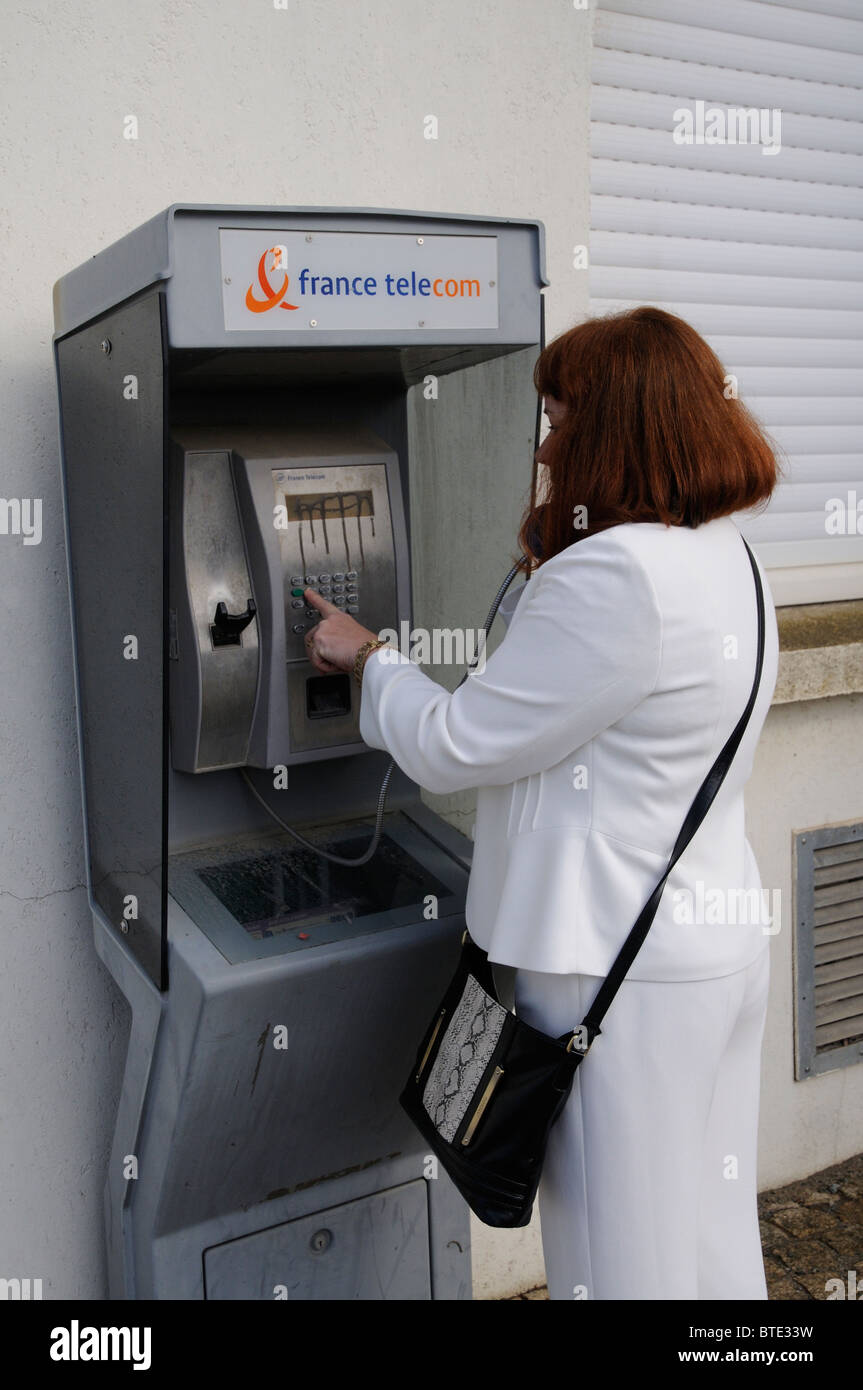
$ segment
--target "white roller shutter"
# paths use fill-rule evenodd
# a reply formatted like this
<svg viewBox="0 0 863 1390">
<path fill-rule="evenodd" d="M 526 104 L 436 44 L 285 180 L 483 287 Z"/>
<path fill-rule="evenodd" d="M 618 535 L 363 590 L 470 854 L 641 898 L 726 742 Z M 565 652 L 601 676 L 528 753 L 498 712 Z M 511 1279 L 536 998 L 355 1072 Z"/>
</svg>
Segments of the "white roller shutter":
<svg viewBox="0 0 863 1390">
<path fill-rule="evenodd" d="M 765 513 L 737 518 L 769 569 L 774 596 L 780 604 L 863 596 L 863 524 L 848 505 L 863 500 L 863 55 L 863 0 L 728 0 L 720 6 L 689 0 L 598 0 L 594 21 L 591 114 L 590 313 L 601 314 L 643 303 L 654 303 L 692 322 L 739 381 L 739 392 L 780 446 L 785 476 Z M 781 149 L 766 155 L 760 144 L 675 144 L 676 110 L 718 106 L 781 112 Z M 837 535 L 828 531 L 829 499 L 845 502 Z"/>
</svg>

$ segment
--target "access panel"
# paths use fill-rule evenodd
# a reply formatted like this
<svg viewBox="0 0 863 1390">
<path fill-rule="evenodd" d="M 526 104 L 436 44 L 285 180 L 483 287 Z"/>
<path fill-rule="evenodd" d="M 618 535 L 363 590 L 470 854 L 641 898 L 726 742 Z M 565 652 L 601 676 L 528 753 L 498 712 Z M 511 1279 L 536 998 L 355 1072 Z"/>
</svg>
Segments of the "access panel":
<svg viewBox="0 0 863 1390">
<path fill-rule="evenodd" d="M 207 1300 L 380 1300 L 417 1301 L 431 1298 L 427 1185 L 424 1179 L 417 1180 L 208 1249 L 203 1256 Z"/>
</svg>

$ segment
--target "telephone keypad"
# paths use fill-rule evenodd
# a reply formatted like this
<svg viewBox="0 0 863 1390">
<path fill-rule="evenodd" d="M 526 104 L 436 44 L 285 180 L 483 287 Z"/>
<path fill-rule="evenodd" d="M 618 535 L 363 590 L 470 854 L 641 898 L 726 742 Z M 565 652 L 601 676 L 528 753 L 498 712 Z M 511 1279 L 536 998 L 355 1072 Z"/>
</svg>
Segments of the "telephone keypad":
<svg viewBox="0 0 863 1390">
<path fill-rule="evenodd" d="M 291 575 L 291 609 L 303 611 L 302 616 L 306 621 L 291 624 L 291 632 L 298 636 L 303 635 L 322 617 L 316 608 L 307 607 L 303 594 L 304 588 L 311 587 L 336 606 L 351 614 L 356 614 L 360 611 L 359 576 L 357 570 L 344 573 L 323 573 L 319 575 Z"/>
</svg>

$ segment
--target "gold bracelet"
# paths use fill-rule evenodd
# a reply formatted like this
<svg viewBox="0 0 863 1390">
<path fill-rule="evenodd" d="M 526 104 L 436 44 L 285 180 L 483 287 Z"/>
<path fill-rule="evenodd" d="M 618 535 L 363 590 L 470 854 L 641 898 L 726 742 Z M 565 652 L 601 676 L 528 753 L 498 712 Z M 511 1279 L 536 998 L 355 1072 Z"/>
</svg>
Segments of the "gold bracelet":
<svg viewBox="0 0 863 1390">
<path fill-rule="evenodd" d="M 385 645 L 389 645 L 388 639 L 381 639 L 371 639 L 363 644 L 359 649 L 356 655 L 354 665 L 354 676 L 359 686 L 362 686 L 362 677 L 364 669 L 365 660 L 371 652 Z"/>
</svg>

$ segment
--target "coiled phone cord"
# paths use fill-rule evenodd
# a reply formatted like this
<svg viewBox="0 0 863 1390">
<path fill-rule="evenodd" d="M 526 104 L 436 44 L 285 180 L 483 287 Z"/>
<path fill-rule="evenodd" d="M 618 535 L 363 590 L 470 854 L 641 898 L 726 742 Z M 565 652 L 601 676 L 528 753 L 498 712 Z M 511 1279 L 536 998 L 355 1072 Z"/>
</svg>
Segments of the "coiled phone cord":
<svg viewBox="0 0 863 1390">
<path fill-rule="evenodd" d="M 348 858 L 327 851 L 310 841 L 286 823 L 257 790 L 245 768 L 241 769 L 242 775 L 253 796 L 272 818 L 291 836 L 319 856 L 333 863 L 357 867 L 367 863 L 375 853 L 378 847 L 389 784 L 395 763 L 391 757 L 383 778 L 378 797 L 374 829 L 372 839 L 363 855 L 357 858 Z M 497 591 L 484 626 L 484 633 L 487 638 L 501 601 L 526 557 L 522 557 L 511 569 Z M 465 672 L 457 688 L 463 684 L 475 665 L 474 660 Z"/>
</svg>

